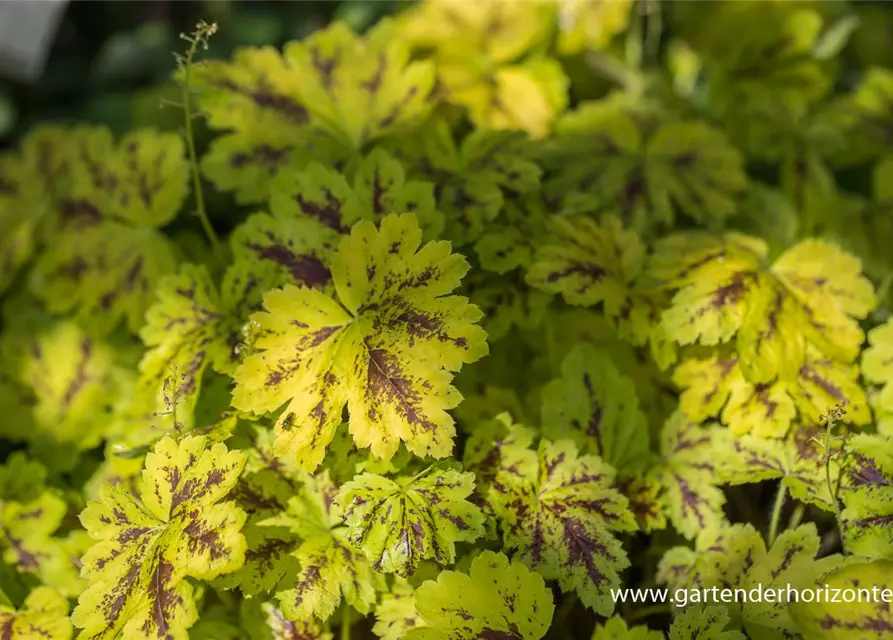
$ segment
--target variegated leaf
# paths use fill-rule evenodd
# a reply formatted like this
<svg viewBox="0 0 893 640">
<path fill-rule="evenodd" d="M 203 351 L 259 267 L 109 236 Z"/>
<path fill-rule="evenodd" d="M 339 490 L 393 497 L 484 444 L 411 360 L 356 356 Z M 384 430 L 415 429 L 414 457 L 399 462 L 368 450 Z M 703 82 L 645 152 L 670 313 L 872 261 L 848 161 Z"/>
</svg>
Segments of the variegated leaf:
<svg viewBox="0 0 893 640">
<path fill-rule="evenodd" d="M 537 573 L 529 571 L 522 563 L 510 562 L 503 554 L 485 550 L 472 561 L 468 574 L 451 571 L 442 571 L 436 581 L 426 581 L 416 591 L 416 606 L 426 626 L 410 629 L 405 640 L 474 640 L 480 638 L 515 638 L 519 640 L 539 640 L 544 637 L 549 627 L 554 609 L 551 593 Z"/>
<path fill-rule="evenodd" d="M 192 586 L 185 578 L 209 579 L 238 568 L 244 560 L 245 540 L 240 531 L 247 515 L 234 504 L 223 500 L 236 482 L 244 464 L 244 454 L 229 450 L 221 443 L 207 449 L 205 436 L 187 436 L 178 443 L 169 436 L 161 440 L 147 457 L 140 485 L 140 500 L 121 487 L 104 486 L 99 502 L 90 503 L 81 516 L 84 526 L 97 541 L 84 557 L 84 575 L 89 582 L 72 616 L 73 623 L 82 630 L 80 638 L 185 639 L 189 628 L 197 618 Z"/>
<path fill-rule="evenodd" d="M 265 294 L 265 312 L 252 316 L 262 331 L 254 344 L 256 351 L 237 368 L 233 405 L 240 409 L 262 414 L 287 404 L 277 423 L 277 450 L 296 456 L 302 465 L 313 470 L 321 461 L 347 403 L 350 431 L 359 447 L 370 447 L 376 457 L 391 458 L 402 440 L 415 455 L 443 457 L 450 453 L 455 428 L 447 411 L 461 399 L 450 384 L 453 371 L 487 353 L 484 333 L 476 324 L 481 312 L 463 298 L 449 295 L 469 268 L 463 257 L 449 253 L 448 243 L 435 242 L 419 247 L 422 234 L 413 215 L 384 217 L 379 230 L 369 222 L 359 222 L 343 241 L 333 266 L 337 300 L 315 290 L 290 286 Z"/>
<path fill-rule="evenodd" d="M 609 615 L 615 606 L 607 591 L 620 585 L 619 573 L 631 563 L 615 534 L 636 529 L 635 521 L 624 497 L 613 488 L 614 470 L 595 456 L 579 456 L 573 442 L 567 440 L 554 443 L 542 440 L 538 452 L 518 447 L 503 450 L 501 467 L 492 483 L 488 498 L 500 522 L 505 546 L 519 551 L 516 557 L 548 579 L 557 580 L 563 592 L 575 590 L 583 603 L 602 615 Z"/>
<path fill-rule="evenodd" d="M 432 558 L 442 565 L 452 564 L 455 559 L 455 542 L 473 542 L 482 535 L 484 516 L 480 509 L 467 500 L 474 488 L 474 474 L 433 466 L 414 476 L 402 476 L 392 480 L 379 475 L 363 473 L 341 487 L 338 498 L 351 543 L 364 551 L 376 570 L 388 573 L 393 572 L 405 578 L 411 577 L 422 559 Z"/>
</svg>

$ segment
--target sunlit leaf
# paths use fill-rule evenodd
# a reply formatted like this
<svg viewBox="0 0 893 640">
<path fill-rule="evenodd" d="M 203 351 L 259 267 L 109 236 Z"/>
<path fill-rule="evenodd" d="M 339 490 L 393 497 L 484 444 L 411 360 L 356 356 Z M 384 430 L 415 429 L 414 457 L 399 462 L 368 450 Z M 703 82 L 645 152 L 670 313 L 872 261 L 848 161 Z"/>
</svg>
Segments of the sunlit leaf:
<svg viewBox="0 0 893 640">
<path fill-rule="evenodd" d="M 289 499 L 287 509 L 263 522 L 262 526 L 285 527 L 300 539 L 293 552 L 300 566 L 300 572 L 288 576 L 276 594 L 285 617 L 290 620 L 308 620 L 311 616 L 324 620 L 334 612 L 342 600 L 362 613 L 368 613 L 376 598 L 376 591 L 382 589 L 383 575 L 374 572 L 364 553 L 348 542 L 348 529 L 341 525 L 340 511 L 335 503 L 337 490 L 325 472 L 314 476 L 307 476 L 298 495 Z"/>
<path fill-rule="evenodd" d="M 82 629 L 81 638 L 185 638 L 197 615 L 192 586 L 187 577 L 209 579 L 238 568 L 244 560 L 245 540 L 240 531 L 246 516 L 235 504 L 223 500 L 236 482 L 244 464 L 244 454 L 228 450 L 222 443 L 206 449 L 206 438 L 191 435 L 178 443 L 169 437 L 162 439 L 147 457 L 138 499 L 121 486 L 104 488 L 99 502 L 90 503 L 81 516 L 84 526 L 97 541 L 84 557 L 84 575 L 90 583 L 72 616 L 73 624 Z"/>
<path fill-rule="evenodd" d="M 472 542 L 483 534 L 483 513 L 467 499 L 474 487 L 474 474 L 433 466 L 414 476 L 402 476 L 392 480 L 379 475 L 363 473 L 341 487 L 338 498 L 345 523 L 349 527 L 348 539 L 367 554 L 375 570 L 388 573 L 393 572 L 406 578 L 413 574 L 422 559 L 432 558 L 442 565 L 452 564 L 455 559 L 455 542 Z"/>
<path fill-rule="evenodd" d="M 277 422 L 278 450 L 295 455 L 306 468 L 315 468 L 321 461 L 346 404 L 350 412 L 349 427 L 357 446 L 370 447 L 376 457 L 391 458 L 402 440 L 415 455 L 443 457 L 450 453 L 455 429 L 447 411 L 461 400 L 450 384 L 451 372 L 487 353 L 483 331 L 475 324 L 481 312 L 461 297 L 449 296 L 469 267 L 461 256 L 449 253 L 448 243 L 432 242 L 420 247 L 421 233 L 413 215 L 385 217 L 379 230 L 369 222 L 358 223 L 342 244 L 332 267 L 338 301 L 318 291 L 290 286 L 265 294 L 265 312 L 253 316 L 263 331 L 254 344 L 258 352 L 248 357 L 238 368 L 233 403 L 238 408 L 262 414 L 289 403 Z"/>
<path fill-rule="evenodd" d="M 843 474 L 839 495 L 845 507 L 840 515 L 840 523 L 847 551 L 863 557 L 893 559 L 893 443 L 888 439 L 871 435 L 856 435 L 846 441 L 846 459 L 843 465 Z"/>
<path fill-rule="evenodd" d="M 677 547 L 667 552 L 662 558 L 657 579 L 673 589 L 712 589 L 712 587 L 750 590 L 758 586 L 765 591 L 772 589 L 817 589 L 824 575 L 840 564 L 841 556 L 829 556 L 816 560 L 820 542 L 814 525 L 810 523 L 782 532 L 770 549 L 759 534 L 751 525 L 733 525 L 718 529 L 706 530 L 699 536 L 694 550 L 687 547 Z M 726 604 L 734 625 L 741 625 L 749 637 L 778 638 L 791 637 L 797 629 L 785 599 L 772 598 L 748 599 Z"/>
<path fill-rule="evenodd" d="M 416 591 L 417 608 L 427 626 L 420 629 L 411 629 L 406 636 L 407 640 L 471 640 L 483 637 L 513 637 L 522 640 L 539 640 L 544 637 L 551 621 L 554 608 L 551 594 L 538 574 L 530 571 L 522 564 L 509 561 L 504 555 L 485 550 L 472 563 L 468 574 L 451 571 L 442 571 L 436 581 L 425 582 Z"/>
<path fill-rule="evenodd" d="M 821 640 L 844 637 L 861 640 L 879 640 L 887 636 L 893 628 L 893 616 L 885 599 L 873 597 L 873 593 L 889 592 L 891 585 L 890 577 L 893 573 L 893 563 L 885 559 L 871 562 L 852 563 L 837 569 L 823 577 L 822 581 L 829 593 L 840 594 L 840 599 L 833 602 L 817 599 L 810 602 L 802 601 L 791 604 L 791 612 L 799 631 L 806 637 Z M 850 598 L 849 602 L 843 598 Z"/>
</svg>

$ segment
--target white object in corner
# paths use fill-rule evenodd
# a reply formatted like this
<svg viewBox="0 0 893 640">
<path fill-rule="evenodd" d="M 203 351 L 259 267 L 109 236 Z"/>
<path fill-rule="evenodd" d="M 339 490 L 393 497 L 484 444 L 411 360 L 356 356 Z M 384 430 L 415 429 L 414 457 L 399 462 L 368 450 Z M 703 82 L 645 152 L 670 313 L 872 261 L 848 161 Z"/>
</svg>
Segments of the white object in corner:
<svg viewBox="0 0 893 640">
<path fill-rule="evenodd" d="M 31 81 L 36 79 L 42 71 L 67 4 L 69 0 L 0 0 L 0 75 L 18 80 Z"/>
</svg>

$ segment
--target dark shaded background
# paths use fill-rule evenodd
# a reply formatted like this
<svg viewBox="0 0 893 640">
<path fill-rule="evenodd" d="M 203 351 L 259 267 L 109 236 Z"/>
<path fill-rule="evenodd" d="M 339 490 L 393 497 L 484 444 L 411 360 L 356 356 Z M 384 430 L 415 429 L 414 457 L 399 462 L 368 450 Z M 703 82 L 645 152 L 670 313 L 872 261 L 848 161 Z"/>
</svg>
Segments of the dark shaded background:
<svg viewBox="0 0 893 640">
<path fill-rule="evenodd" d="M 179 39 L 179 33 L 192 30 L 199 19 L 220 24 L 206 55 L 225 58 L 238 46 L 271 44 L 277 46 L 291 39 L 301 38 L 335 19 L 344 20 L 356 30 L 363 30 L 381 17 L 409 4 L 398 0 L 306 1 L 226 0 L 152 0 L 112 1 L 80 0 L 70 2 L 55 38 L 43 75 L 31 85 L 0 79 L 0 147 L 9 146 L 32 125 L 47 120 L 80 121 L 106 124 L 118 133 L 139 126 L 155 126 L 168 129 L 180 127 L 182 114 L 171 108 L 160 109 L 161 98 L 176 93 L 169 77 L 175 66 L 173 53 L 184 49 L 186 44 Z"/>
</svg>

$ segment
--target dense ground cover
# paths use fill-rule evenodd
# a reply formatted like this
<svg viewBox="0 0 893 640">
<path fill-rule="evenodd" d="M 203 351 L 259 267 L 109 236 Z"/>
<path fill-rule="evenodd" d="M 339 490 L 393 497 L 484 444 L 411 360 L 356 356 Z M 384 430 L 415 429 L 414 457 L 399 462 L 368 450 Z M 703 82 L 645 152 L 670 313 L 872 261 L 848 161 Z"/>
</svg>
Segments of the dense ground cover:
<svg viewBox="0 0 893 640">
<path fill-rule="evenodd" d="M 893 189 L 893 76 L 889 9 L 873 4 L 789 2 L 615 2 L 423 2 L 378 19 L 377 9 L 302 8 L 320 21 L 266 22 L 211 15 L 176 45 L 153 23 L 152 50 L 181 49 L 165 64 L 134 48 L 141 69 L 101 110 L 90 95 L 56 115 L 38 90 L 15 89 L 18 118 L 0 163 L 0 549 L 0 637 L 23 638 L 487 638 L 885 638 L 893 628 L 888 604 L 801 602 L 616 602 L 611 591 L 622 588 L 893 588 L 893 320 L 889 320 Z"/>
</svg>

